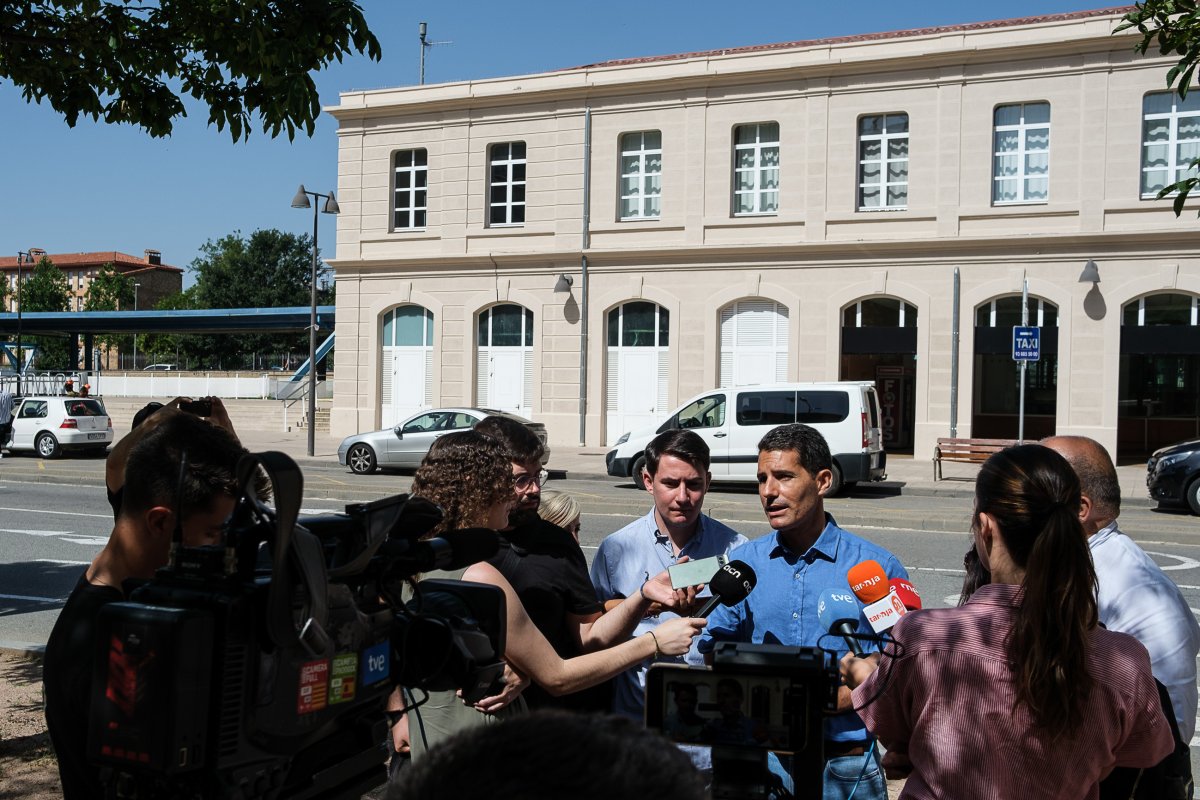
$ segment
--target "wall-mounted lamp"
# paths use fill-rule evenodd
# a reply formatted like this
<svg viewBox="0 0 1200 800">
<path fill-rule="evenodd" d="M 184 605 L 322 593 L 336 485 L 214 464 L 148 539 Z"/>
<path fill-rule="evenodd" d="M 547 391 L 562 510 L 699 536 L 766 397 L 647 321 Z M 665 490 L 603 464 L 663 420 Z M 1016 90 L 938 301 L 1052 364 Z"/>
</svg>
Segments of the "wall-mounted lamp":
<svg viewBox="0 0 1200 800">
<path fill-rule="evenodd" d="M 563 273 L 559 275 L 559 276 L 553 290 L 556 293 L 569 293 L 573 284 L 573 277 Z"/>
<path fill-rule="evenodd" d="M 1086 264 L 1077 282 L 1097 284 L 1100 282 L 1100 278 L 1097 265 L 1093 260 L 1089 260 Z"/>
</svg>

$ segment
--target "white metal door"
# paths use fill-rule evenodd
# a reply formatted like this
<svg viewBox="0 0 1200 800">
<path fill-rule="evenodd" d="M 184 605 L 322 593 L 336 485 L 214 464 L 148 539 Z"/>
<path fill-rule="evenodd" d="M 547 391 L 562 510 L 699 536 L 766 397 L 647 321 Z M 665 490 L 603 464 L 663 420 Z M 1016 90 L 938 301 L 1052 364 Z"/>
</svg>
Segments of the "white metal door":
<svg viewBox="0 0 1200 800">
<path fill-rule="evenodd" d="M 657 348 L 611 348 L 609 357 L 616 359 L 615 392 L 610 390 L 610 396 L 615 394 L 616 404 L 608 409 L 607 431 L 608 443 L 612 444 L 622 433 L 658 423 L 663 412 L 660 407 L 659 376 L 660 354 Z"/>
<path fill-rule="evenodd" d="M 487 403 L 489 407 L 520 414 L 526 412 L 524 393 L 524 348 L 492 348 L 489 357 L 489 374 Z"/>
<path fill-rule="evenodd" d="M 773 301 L 763 300 L 743 300 L 726 307 L 721 313 L 720 339 L 720 382 L 722 386 L 757 385 L 786 381 L 787 377 L 788 351 L 788 313 L 786 307 Z"/>
<path fill-rule="evenodd" d="M 428 372 L 429 348 L 411 348 L 389 347 L 384 349 L 385 360 L 383 372 L 382 401 L 382 427 L 390 427 L 407 418 L 417 411 L 428 406 L 427 399 L 430 376 Z"/>
</svg>

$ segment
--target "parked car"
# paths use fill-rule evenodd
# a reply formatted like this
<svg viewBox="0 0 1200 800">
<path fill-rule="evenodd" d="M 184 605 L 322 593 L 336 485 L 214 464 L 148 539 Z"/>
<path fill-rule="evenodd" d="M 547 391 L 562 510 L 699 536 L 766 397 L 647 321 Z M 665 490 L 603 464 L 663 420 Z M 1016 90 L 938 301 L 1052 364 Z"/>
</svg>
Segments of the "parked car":
<svg viewBox="0 0 1200 800">
<path fill-rule="evenodd" d="M 832 382 L 762 385 L 716 389 L 697 395 L 673 412 L 660 424 L 623 434 L 606 457 L 607 473 L 619 477 L 632 477 L 640 487 L 645 447 L 657 434 L 676 428 L 695 430 L 710 446 L 710 470 L 714 481 L 752 482 L 757 480 L 757 443 L 771 428 L 798 421 L 812 426 L 824 435 L 833 457 L 833 481 L 827 494 L 832 495 L 860 481 L 878 481 L 886 478 L 886 454 L 883 448 L 877 392 L 872 382 Z"/>
<path fill-rule="evenodd" d="M 177 371 L 178 369 L 177 365 L 173 364 L 150 364 L 143 368 L 143 371 Z"/>
<path fill-rule="evenodd" d="M 475 408 L 446 408 L 422 411 L 393 427 L 368 433 L 362 433 L 345 438 L 338 449 L 339 463 L 358 474 L 371 474 L 378 468 L 415 468 L 419 465 L 435 439 L 448 432 L 469 429 L 488 416 L 502 416 L 517 420 L 531 429 L 546 448 L 542 463 L 546 463 L 550 454 L 544 425 L 503 411 Z"/>
<path fill-rule="evenodd" d="M 102 454 L 115 439 L 111 420 L 101 401 L 96 398 L 45 396 L 24 397 L 14 411 L 12 433 L 9 449 L 13 451 L 32 450 L 43 458 L 51 459 L 71 450 Z"/>
<path fill-rule="evenodd" d="M 1200 439 L 1177 443 L 1155 451 L 1147 463 L 1147 484 L 1150 496 L 1163 505 L 1181 505 L 1186 503 L 1193 513 L 1200 515 Z"/>
</svg>

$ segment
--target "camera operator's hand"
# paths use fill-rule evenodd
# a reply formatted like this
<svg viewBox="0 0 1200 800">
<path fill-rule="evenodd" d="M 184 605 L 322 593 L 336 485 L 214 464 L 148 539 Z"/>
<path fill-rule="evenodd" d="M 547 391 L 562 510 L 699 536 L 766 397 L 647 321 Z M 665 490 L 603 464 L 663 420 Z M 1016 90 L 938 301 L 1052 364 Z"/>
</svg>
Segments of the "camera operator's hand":
<svg viewBox="0 0 1200 800">
<path fill-rule="evenodd" d="M 663 655 L 678 656 L 688 652 L 694 639 L 706 625 L 707 620 L 702 618 L 677 618 L 666 621 L 654 629 L 653 633 L 658 649 Z"/>
<path fill-rule="evenodd" d="M 503 677 L 504 687 L 499 694 L 479 700 L 473 707 L 480 712 L 492 714 L 497 712 L 514 701 L 530 683 L 530 679 L 507 663 L 505 663 Z M 461 690 L 458 693 L 461 698 Z"/>
<path fill-rule="evenodd" d="M 393 747 L 394 751 L 398 753 L 409 753 L 411 749 L 410 743 L 409 726 L 409 718 L 407 714 L 403 714 L 395 724 L 391 728 L 391 732 Z"/>
</svg>

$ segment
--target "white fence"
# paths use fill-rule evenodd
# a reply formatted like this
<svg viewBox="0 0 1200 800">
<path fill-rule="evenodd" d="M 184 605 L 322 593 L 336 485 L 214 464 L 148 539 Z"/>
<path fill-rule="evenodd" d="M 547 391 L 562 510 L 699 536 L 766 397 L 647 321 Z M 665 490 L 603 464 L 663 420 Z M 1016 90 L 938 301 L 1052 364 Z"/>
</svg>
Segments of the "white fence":
<svg viewBox="0 0 1200 800">
<path fill-rule="evenodd" d="M 304 392 L 308 380 L 289 382 L 287 373 L 237 372 L 202 372 L 147 371 L 127 372 L 119 371 L 71 372 L 59 371 L 26 375 L 21 381 L 24 395 L 47 394 L 60 394 L 65 380 L 72 379 L 76 390 L 85 383 L 90 384 L 90 394 L 111 397 L 164 397 L 187 396 L 193 397 L 216 396 L 228 399 L 287 399 Z M 317 398 L 332 397 L 332 381 L 318 382 Z M 0 376 L 0 384 L 15 392 L 16 377 L 10 373 Z"/>
</svg>

